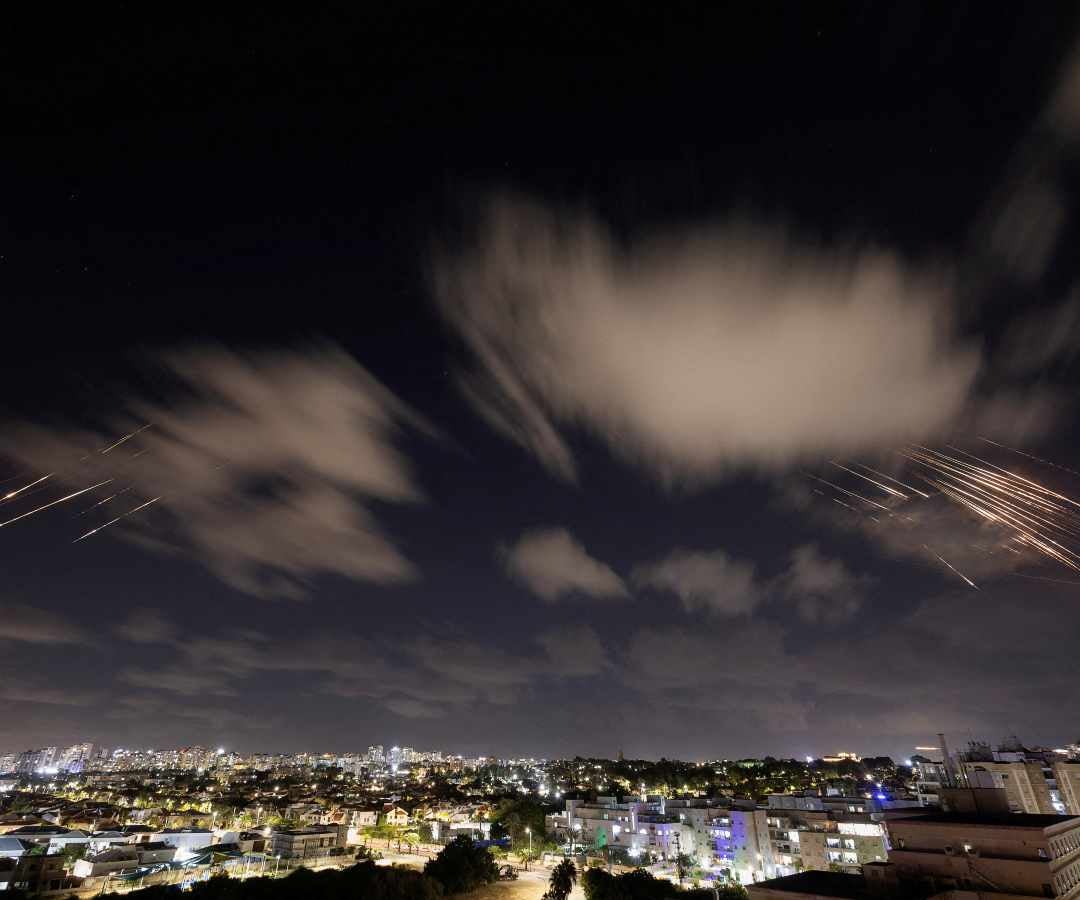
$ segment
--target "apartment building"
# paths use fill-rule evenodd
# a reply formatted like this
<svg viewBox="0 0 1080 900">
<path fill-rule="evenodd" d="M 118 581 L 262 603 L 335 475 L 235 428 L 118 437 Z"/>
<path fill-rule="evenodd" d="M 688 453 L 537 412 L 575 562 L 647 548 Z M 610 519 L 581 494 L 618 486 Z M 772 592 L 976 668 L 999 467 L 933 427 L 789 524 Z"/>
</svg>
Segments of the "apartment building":
<svg viewBox="0 0 1080 900">
<path fill-rule="evenodd" d="M 935 891 L 968 891 L 1011 894 L 1036 897 L 1074 898 L 1080 895 L 1080 818 L 1046 814 L 1025 814 L 971 815 L 942 813 L 894 820 L 887 823 L 890 843 L 888 858 L 899 881 L 923 883 Z"/>
<path fill-rule="evenodd" d="M 1041 761 L 1019 761 L 976 760 L 961 762 L 965 776 L 974 781 L 983 773 L 988 774 L 993 780 L 994 786 L 1004 788 L 1010 811 L 1018 813 L 1053 815 L 1061 812 L 1054 796 L 1057 786 L 1052 777 L 1052 770 Z"/>
<path fill-rule="evenodd" d="M 747 803 L 720 806 L 716 801 L 654 799 L 619 802 L 613 797 L 600 797 L 594 804 L 568 800 L 565 812 L 548 816 L 546 829 L 559 840 L 582 849 L 625 853 L 629 862 L 671 858 L 678 852 L 692 856 L 701 867 L 745 884 L 807 870 L 858 872 L 864 863 L 884 861 L 886 853 L 883 829 L 864 808 L 863 799 L 804 797 L 773 795 L 768 808 L 757 808 Z"/>
<path fill-rule="evenodd" d="M 346 846 L 347 828 L 343 826 L 314 826 L 309 828 L 278 831 L 272 832 L 270 855 L 279 856 L 284 859 L 304 859 L 319 856 L 329 855 L 333 851 Z"/>
<path fill-rule="evenodd" d="M 834 872 L 808 871 L 748 886 L 750 900 L 915 900 L 972 900 L 1042 898 L 1073 900 L 1080 898 L 1080 817 L 1002 812 L 993 814 L 930 814 L 888 820 L 889 848 L 887 862 L 871 862 L 864 866 L 862 877 Z"/>
<path fill-rule="evenodd" d="M 1061 760 L 1054 762 L 1052 768 L 1060 799 L 1067 815 L 1080 815 L 1080 762 L 1076 761 Z"/>
</svg>

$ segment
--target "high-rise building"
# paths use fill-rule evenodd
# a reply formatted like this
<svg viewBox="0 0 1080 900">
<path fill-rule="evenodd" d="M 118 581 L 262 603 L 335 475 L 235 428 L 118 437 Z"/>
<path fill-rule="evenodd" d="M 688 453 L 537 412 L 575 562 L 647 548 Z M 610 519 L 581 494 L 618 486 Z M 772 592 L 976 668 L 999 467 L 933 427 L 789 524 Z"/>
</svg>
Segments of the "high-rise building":
<svg viewBox="0 0 1080 900">
<path fill-rule="evenodd" d="M 367 750 L 367 758 L 368 762 L 374 765 L 383 765 L 386 761 L 384 750 L 382 745 L 371 745 Z"/>
<path fill-rule="evenodd" d="M 59 771 L 64 772 L 80 772 L 87 767 L 87 763 L 94 757 L 94 744 L 90 741 L 66 747 L 57 757 L 56 764 Z"/>
<path fill-rule="evenodd" d="M 27 774 L 47 771 L 53 768 L 56 761 L 57 749 L 55 746 L 25 751 L 18 756 L 15 768 L 17 772 Z"/>
</svg>

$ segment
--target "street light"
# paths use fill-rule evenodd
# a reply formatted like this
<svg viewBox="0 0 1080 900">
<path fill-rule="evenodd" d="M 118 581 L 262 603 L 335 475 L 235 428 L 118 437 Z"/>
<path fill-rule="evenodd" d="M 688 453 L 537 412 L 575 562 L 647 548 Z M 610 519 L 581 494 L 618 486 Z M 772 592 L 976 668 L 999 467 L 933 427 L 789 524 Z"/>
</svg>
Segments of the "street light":
<svg viewBox="0 0 1080 900">
<path fill-rule="evenodd" d="M 528 835 L 529 841 L 529 848 L 528 855 L 525 862 L 525 869 L 528 870 L 528 862 L 532 855 L 533 846 L 532 843 L 532 836 L 531 827 L 526 827 L 524 832 Z"/>
</svg>

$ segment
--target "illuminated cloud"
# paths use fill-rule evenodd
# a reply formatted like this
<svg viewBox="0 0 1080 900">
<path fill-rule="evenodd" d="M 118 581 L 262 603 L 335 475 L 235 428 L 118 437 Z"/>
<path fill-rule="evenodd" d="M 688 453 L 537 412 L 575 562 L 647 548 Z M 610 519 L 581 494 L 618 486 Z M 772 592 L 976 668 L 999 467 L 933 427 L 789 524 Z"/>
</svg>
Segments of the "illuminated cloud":
<svg viewBox="0 0 1080 900">
<path fill-rule="evenodd" d="M 617 599 L 626 596 L 626 588 L 621 578 L 608 566 L 590 556 L 582 545 L 564 528 L 546 528 L 524 533 L 512 547 L 502 549 L 503 562 L 508 573 L 547 602 L 554 602 L 567 594 L 582 594 L 599 599 Z"/>
<path fill-rule="evenodd" d="M 703 611 L 728 615 L 750 614 L 765 598 L 765 589 L 756 581 L 754 564 L 733 559 L 722 550 L 708 552 L 676 550 L 664 560 L 636 568 L 632 579 L 637 586 L 670 593 L 678 597 L 687 612 Z"/>
<path fill-rule="evenodd" d="M 849 619 L 857 613 L 872 579 L 854 573 L 840 560 L 824 557 L 816 546 L 807 544 L 793 550 L 789 568 L 778 580 L 776 587 L 789 599 L 795 602 L 798 615 L 805 621 L 812 624 L 833 624 Z"/>
<path fill-rule="evenodd" d="M 435 265 L 435 283 L 443 313 L 471 350 L 475 367 L 461 376 L 465 393 L 489 423 L 536 455 L 554 474 L 573 480 L 577 467 L 564 432 L 577 426 L 602 436 L 617 454 L 644 465 L 664 480 L 693 481 L 716 477 L 734 469 L 778 470 L 826 454 L 845 455 L 923 437 L 947 428 L 969 401 L 980 365 L 979 350 L 957 338 L 948 313 L 953 304 L 951 279 L 941 271 L 912 268 L 886 252 L 801 245 L 782 233 L 733 227 L 686 231 L 628 245 L 618 244 L 599 223 L 509 201 L 495 204 L 474 250 Z"/>
<path fill-rule="evenodd" d="M 7 641 L 35 644 L 79 644 L 88 642 L 90 638 L 86 631 L 66 618 L 28 605 L 9 603 L 2 603 L 0 607 L 0 642 Z"/>
<path fill-rule="evenodd" d="M 426 424 L 344 352 L 329 345 L 307 350 L 240 355 L 216 347 L 171 354 L 161 360 L 163 379 L 176 383 L 172 398 L 163 402 L 132 398 L 126 420 L 115 422 L 111 436 L 54 432 L 31 426 L 7 430 L 6 450 L 34 471 L 55 471 L 54 481 L 81 486 L 111 477 L 111 485 L 87 498 L 88 503 L 121 489 L 126 493 L 78 521 L 88 530 L 154 497 L 161 501 L 88 540 L 102 540 L 119 533 L 152 549 L 190 554 L 235 588 L 254 594 L 303 596 L 311 578 L 323 572 L 386 584 L 415 578 L 415 569 L 375 520 L 364 501 L 415 502 L 422 498 L 407 461 L 394 444 L 405 428 L 431 434 Z M 100 449 L 146 422 L 151 426 L 105 455 Z"/>
<path fill-rule="evenodd" d="M 1060 245 L 1062 233 L 1069 219 L 1068 169 L 1075 160 L 1080 141 L 1080 46 L 1075 48 L 1064 64 L 1057 83 L 1046 105 L 1016 152 L 1001 186 L 982 213 L 974 235 L 983 261 L 1004 262 L 1013 274 L 1026 281 L 1035 281 L 1044 274 Z"/>
</svg>

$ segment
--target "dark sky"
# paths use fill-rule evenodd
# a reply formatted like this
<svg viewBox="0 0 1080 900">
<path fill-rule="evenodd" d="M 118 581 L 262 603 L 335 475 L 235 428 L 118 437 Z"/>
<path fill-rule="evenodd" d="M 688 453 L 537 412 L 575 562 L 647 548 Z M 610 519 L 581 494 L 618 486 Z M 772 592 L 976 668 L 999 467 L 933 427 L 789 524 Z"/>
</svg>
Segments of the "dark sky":
<svg viewBox="0 0 1080 900">
<path fill-rule="evenodd" d="M 942 729 L 955 741 L 1011 735 L 1056 745 L 1076 738 L 1075 648 L 1080 637 L 1080 574 L 917 478 L 929 471 L 896 452 L 919 444 L 953 456 L 965 451 L 1067 497 L 1079 495 L 1074 360 L 1080 341 L 1074 210 L 1080 123 L 1080 70 L 1073 3 L 628 5 L 614 15 L 569 4 L 328 5 L 295 18 L 146 19 L 137 5 L 26 26 L 5 78 L 0 257 L 6 373 L 0 448 L 6 492 L 51 476 L 0 504 L 4 522 L 95 483 L 102 486 L 0 529 L 5 584 L 0 592 L 0 750 L 90 739 L 109 745 L 226 745 L 249 750 L 344 749 L 391 743 L 472 753 L 706 756 L 907 753 Z M 897 496 L 833 465 L 866 465 L 932 494 Z M 1046 531 L 1076 549 L 1068 499 Z"/>
</svg>

